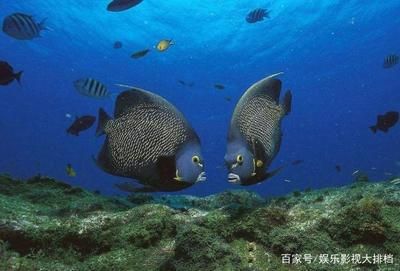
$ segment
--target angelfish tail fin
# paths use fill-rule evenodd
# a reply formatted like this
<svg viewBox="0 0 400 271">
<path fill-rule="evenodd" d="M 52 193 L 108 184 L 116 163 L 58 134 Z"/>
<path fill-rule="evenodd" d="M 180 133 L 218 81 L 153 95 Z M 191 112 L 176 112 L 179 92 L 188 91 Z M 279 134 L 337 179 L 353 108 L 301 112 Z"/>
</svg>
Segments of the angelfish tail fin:
<svg viewBox="0 0 400 271">
<path fill-rule="evenodd" d="M 105 134 L 105 129 L 107 124 L 111 119 L 111 117 L 107 114 L 103 108 L 100 108 L 99 111 L 98 121 L 98 125 L 96 131 L 96 136 L 98 137 Z"/>
</svg>

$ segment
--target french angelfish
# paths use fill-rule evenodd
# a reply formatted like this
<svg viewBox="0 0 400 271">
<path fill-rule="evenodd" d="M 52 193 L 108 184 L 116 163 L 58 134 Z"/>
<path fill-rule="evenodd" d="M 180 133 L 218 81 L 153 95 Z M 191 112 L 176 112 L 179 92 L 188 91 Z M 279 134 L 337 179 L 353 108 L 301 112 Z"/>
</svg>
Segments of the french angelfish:
<svg viewBox="0 0 400 271">
<path fill-rule="evenodd" d="M 282 137 L 281 126 L 282 119 L 291 111 L 291 106 L 292 96 L 290 91 L 287 91 L 280 105 L 279 100 L 281 89 L 281 81 L 275 77 L 282 73 L 278 73 L 267 77 L 259 81 L 250 87 L 243 95 L 236 106 L 232 117 L 228 134 L 228 138 L 227 151 L 225 157 L 225 162 L 229 170 L 228 181 L 232 183 L 236 183 L 245 186 L 259 183 L 275 175 L 282 168 L 279 168 L 271 172 L 266 172 L 272 161 L 279 151 Z"/>
<path fill-rule="evenodd" d="M 115 106 L 114 119 L 110 118 L 103 109 L 99 109 L 99 125 L 97 131 L 98 136 L 105 134 L 106 138 L 96 160 L 97 165 L 107 173 L 117 176 L 135 179 L 144 186 L 136 191 L 178 191 L 191 186 L 197 182 L 205 180 L 204 166 L 199 138 L 182 114 L 175 107 L 162 97 L 145 90 L 133 88 L 118 95 Z"/>
</svg>

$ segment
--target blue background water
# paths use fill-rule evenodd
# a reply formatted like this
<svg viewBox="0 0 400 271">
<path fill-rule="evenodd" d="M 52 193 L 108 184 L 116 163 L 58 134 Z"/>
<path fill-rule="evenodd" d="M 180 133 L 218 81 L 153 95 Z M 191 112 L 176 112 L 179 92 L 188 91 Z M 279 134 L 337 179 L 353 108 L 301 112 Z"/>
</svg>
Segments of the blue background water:
<svg viewBox="0 0 400 271">
<path fill-rule="evenodd" d="M 284 88 L 293 90 L 293 111 L 283 122 L 284 136 L 280 152 L 273 164 L 272 169 L 296 159 L 306 160 L 303 164 L 286 168 L 282 173 L 265 183 L 249 188 L 263 194 L 281 194 L 309 187 L 336 186 L 351 182 L 353 170 L 361 169 L 377 180 L 386 178 L 385 173 L 399 174 L 400 168 L 395 162 L 400 160 L 400 126 L 395 127 L 387 134 L 372 134 L 368 127 L 375 122 L 377 114 L 399 109 L 400 95 L 400 66 L 387 70 L 382 69 L 383 58 L 390 53 L 400 54 L 399 38 L 400 34 L 400 0 L 379 1 L 349 0 L 336 1 L 320 0 L 251 1 L 179 0 L 161 1 L 145 0 L 140 5 L 125 12 L 113 13 L 106 11 L 108 0 L 76 0 L 60 1 L 17 0 L 0 2 L 0 15 L 1 19 L 13 12 L 22 12 L 34 15 L 38 21 L 46 17 L 53 31 L 44 31 L 41 38 L 30 41 L 18 41 L 0 33 L 0 59 L 8 61 L 17 70 L 24 70 L 21 87 L 16 83 L 0 89 L 0 171 L 24 178 L 39 172 L 84 187 L 114 194 L 112 183 L 123 180 L 104 173 L 95 166 L 90 157 L 96 153 L 105 138 L 95 139 L 93 128 L 77 137 L 67 135 L 65 131 L 72 121 L 64 115 L 96 114 L 100 105 L 111 113 L 114 107 L 112 99 L 96 100 L 81 96 L 73 89 L 72 81 L 89 75 L 106 83 L 112 92 L 121 91 L 112 84 L 123 83 L 138 86 L 162 95 L 178 107 L 187 117 L 201 137 L 209 180 L 182 192 L 197 195 L 205 195 L 236 187 L 228 184 L 223 163 L 228 123 L 236 102 L 248 86 L 267 75 L 284 70 Z M 160 40 L 171 37 L 176 44 L 163 54 L 153 51 L 142 59 L 134 60 L 130 58 L 132 52 L 152 47 Z M 271 9 L 271 19 L 255 24 L 246 24 L 245 19 L 248 12 L 259 7 Z M 65 169 L 66 163 L 72 163 L 78 174 L 76 178 L 66 177 Z M 176 82 L 180 80 L 196 82 L 193 88 L 185 87 Z M 115 40 L 122 40 L 124 47 L 119 50 L 112 49 Z M 227 89 L 219 91 L 212 86 L 216 83 L 223 83 Z M 341 174 L 335 171 L 335 164 L 343 165 Z M 225 97 L 233 97 L 231 102 L 226 101 Z"/>
</svg>

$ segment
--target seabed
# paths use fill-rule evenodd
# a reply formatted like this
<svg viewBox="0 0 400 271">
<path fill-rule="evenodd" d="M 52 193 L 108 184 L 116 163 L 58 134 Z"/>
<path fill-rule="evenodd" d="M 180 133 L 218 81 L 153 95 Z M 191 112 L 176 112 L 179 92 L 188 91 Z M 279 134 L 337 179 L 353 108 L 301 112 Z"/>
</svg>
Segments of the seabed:
<svg viewBox="0 0 400 271">
<path fill-rule="evenodd" d="M 348 186 L 321 190 L 298 191 L 282 197 L 264 199 L 256 194 L 241 190 L 229 191 L 203 198 L 190 196 L 153 196 L 149 194 L 136 194 L 125 197 L 108 197 L 60 182 L 51 178 L 38 176 L 25 181 L 15 180 L 9 176 L 0 176 L 0 270 L 63 270 L 151 270 L 176 271 L 239 270 L 247 271 L 270 270 L 399 270 L 400 240 L 400 185 L 390 180 L 377 183 L 368 182 L 368 178 L 362 178 Z"/>
</svg>

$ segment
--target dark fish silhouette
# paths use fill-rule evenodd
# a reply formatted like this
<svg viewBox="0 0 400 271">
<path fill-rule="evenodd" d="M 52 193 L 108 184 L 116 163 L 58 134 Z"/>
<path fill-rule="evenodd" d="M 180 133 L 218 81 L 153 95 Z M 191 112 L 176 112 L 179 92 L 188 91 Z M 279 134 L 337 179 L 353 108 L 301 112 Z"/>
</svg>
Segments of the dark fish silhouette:
<svg viewBox="0 0 400 271">
<path fill-rule="evenodd" d="M 131 57 L 135 59 L 138 59 L 145 56 L 150 51 L 149 49 L 145 49 L 145 50 L 138 51 L 132 54 Z"/>
<path fill-rule="evenodd" d="M 123 45 L 121 41 L 116 41 L 113 46 L 114 49 L 118 49 L 122 48 Z"/>
<path fill-rule="evenodd" d="M 304 160 L 294 160 L 296 161 L 292 161 L 291 164 L 294 165 L 298 165 L 304 162 Z"/>
<path fill-rule="evenodd" d="M 227 96 L 225 98 L 226 101 L 230 102 L 232 99 L 231 97 Z"/>
<path fill-rule="evenodd" d="M 16 80 L 20 83 L 21 76 L 23 72 L 21 71 L 17 73 L 14 73 L 13 67 L 8 64 L 8 63 L 4 61 L 0 61 L 0 85 L 7 85 L 11 83 L 15 80 Z"/>
<path fill-rule="evenodd" d="M 369 127 L 373 133 L 375 133 L 379 130 L 385 132 L 386 134 L 389 130 L 391 128 L 398 122 L 399 118 L 399 112 L 390 111 L 382 115 L 378 115 L 377 119 L 377 123 L 373 126 Z"/>
<path fill-rule="evenodd" d="M 194 82 L 186 82 L 182 80 L 178 80 L 179 83 L 184 86 L 193 87 L 194 86 Z"/>
<path fill-rule="evenodd" d="M 386 56 L 384 60 L 383 67 L 387 69 L 393 67 L 399 63 L 399 56 L 394 54 Z"/>
<path fill-rule="evenodd" d="M 94 116 L 84 116 L 80 117 L 77 117 L 72 125 L 67 129 L 67 133 L 72 135 L 79 136 L 79 133 L 90 128 L 94 123 L 96 119 Z"/>
<path fill-rule="evenodd" d="M 341 166 L 340 165 L 336 165 L 335 168 L 337 172 L 341 172 Z"/>
<path fill-rule="evenodd" d="M 108 5 L 107 9 L 108 11 L 117 12 L 123 11 L 131 8 L 141 3 L 144 0 L 114 0 Z"/>
<path fill-rule="evenodd" d="M 12 37 L 19 40 L 31 40 L 34 38 L 40 37 L 40 32 L 47 29 L 45 25 L 45 18 L 42 22 L 38 23 L 34 20 L 33 16 L 21 13 L 15 13 L 6 17 L 3 22 L 3 32 Z"/>
<path fill-rule="evenodd" d="M 246 21 L 249 23 L 254 23 L 265 20 L 263 19 L 265 18 L 269 18 L 269 11 L 266 9 L 258 8 L 260 9 L 256 9 L 248 13 L 247 18 L 246 16 Z"/>
<path fill-rule="evenodd" d="M 215 84 L 214 87 L 219 90 L 221 90 L 225 89 L 225 86 L 221 84 Z"/>
</svg>

